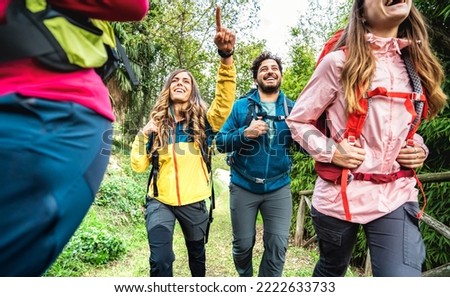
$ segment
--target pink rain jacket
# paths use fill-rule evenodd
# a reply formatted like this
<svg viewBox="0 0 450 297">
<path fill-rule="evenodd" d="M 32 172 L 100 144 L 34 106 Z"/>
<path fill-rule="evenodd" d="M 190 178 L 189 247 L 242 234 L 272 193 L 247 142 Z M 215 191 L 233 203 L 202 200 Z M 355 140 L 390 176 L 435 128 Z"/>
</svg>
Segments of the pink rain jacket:
<svg viewBox="0 0 450 297">
<path fill-rule="evenodd" d="M 346 58 L 343 51 L 336 51 L 328 54 L 317 67 L 308 84 L 299 96 L 287 122 L 292 132 L 292 137 L 304 147 L 315 160 L 330 163 L 338 145 L 332 139 L 325 136 L 312 124 L 325 111 L 332 138 L 345 130 L 347 117 L 345 111 L 346 103 L 340 78 L 343 65 Z M 399 171 L 400 166 L 396 160 L 400 150 L 403 146 L 410 127 L 411 115 L 404 106 L 404 99 L 381 96 L 374 96 L 370 104 L 368 115 L 359 140 L 362 147 L 366 152 L 365 160 L 354 172 L 387 174 Z M 367 223 L 393 211 L 406 202 L 418 200 L 418 191 L 415 187 L 417 181 L 412 178 L 401 178 L 389 183 L 377 184 L 367 181 L 354 180 L 347 186 L 347 193 L 352 222 L 359 223 Z M 412 88 L 406 68 L 401 57 L 400 49 L 408 46 L 409 42 L 405 40 L 394 38 L 382 38 L 367 33 L 367 39 L 376 58 L 376 69 L 371 88 L 384 87 L 389 91 L 398 92 L 412 92 Z M 316 181 L 313 197 L 313 206 L 320 212 L 326 215 L 345 220 L 344 208 L 341 200 L 340 186 L 326 181 L 318 177 Z M 420 145 L 428 156 L 428 150 L 420 136 L 416 134 L 414 138 L 416 145 Z"/>
</svg>

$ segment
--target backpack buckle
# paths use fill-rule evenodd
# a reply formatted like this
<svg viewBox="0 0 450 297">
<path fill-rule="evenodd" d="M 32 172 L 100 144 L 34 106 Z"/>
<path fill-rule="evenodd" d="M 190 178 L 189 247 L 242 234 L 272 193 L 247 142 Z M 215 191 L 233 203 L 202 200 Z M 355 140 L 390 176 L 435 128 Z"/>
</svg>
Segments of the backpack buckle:
<svg viewBox="0 0 450 297">
<path fill-rule="evenodd" d="M 411 100 L 417 101 L 421 101 L 421 94 L 416 92 L 412 92 L 411 95 Z"/>
<path fill-rule="evenodd" d="M 355 146 L 356 142 L 356 137 L 351 135 L 352 136 L 348 136 L 347 139 L 349 144 L 353 146 Z"/>
<path fill-rule="evenodd" d="M 255 178 L 255 183 L 260 184 L 264 184 L 265 183 L 265 179 L 261 178 Z"/>
<path fill-rule="evenodd" d="M 406 142 L 407 143 L 407 147 L 414 147 L 414 140 L 412 139 L 407 139 Z"/>
</svg>

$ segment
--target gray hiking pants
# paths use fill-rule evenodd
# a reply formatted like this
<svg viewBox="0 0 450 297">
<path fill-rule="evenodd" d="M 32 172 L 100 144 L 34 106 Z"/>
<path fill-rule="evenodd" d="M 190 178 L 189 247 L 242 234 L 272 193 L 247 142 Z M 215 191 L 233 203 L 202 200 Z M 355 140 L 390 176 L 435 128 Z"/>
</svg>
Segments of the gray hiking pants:
<svg viewBox="0 0 450 297">
<path fill-rule="evenodd" d="M 278 277 L 282 275 L 287 247 L 292 213 L 292 202 L 290 186 L 288 185 L 276 191 L 264 194 L 255 194 L 247 191 L 234 184 L 230 183 L 230 209 L 233 233 L 233 246 L 232 250 L 235 267 L 240 276 L 253 276 L 253 268 L 252 255 L 256 234 L 256 220 L 259 211 L 263 220 L 264 235 L 263 233 L 264 252 L 260 264 L 258 276 L 265 277 Z"/>
<path fill-rule="evenodd" d="M 425 258 L 425 247 L 420 232 L 416 215 L 420 211 L 417 203 L 408 202 L 385 216 L 363 225 L 363 228 L 370 251 L 373 276 L 384 277 L 412 277 L 421 275 L 422 264 Z M 323 214 L 312 208 L 311 215 L 318 238 L 320 253 L 320 258 L 314 269 L 313 276 L 324 277 L 335 277 L 344 276 L 347 270 L 359 228 L 359 224 L 343 221 Z"/>
</svg>

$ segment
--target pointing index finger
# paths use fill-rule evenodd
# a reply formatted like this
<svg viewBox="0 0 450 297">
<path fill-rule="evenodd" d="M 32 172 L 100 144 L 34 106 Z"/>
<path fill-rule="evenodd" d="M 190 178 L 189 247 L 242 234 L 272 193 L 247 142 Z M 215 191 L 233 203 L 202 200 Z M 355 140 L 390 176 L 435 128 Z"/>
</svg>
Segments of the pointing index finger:
<svg viewBox="0 0 450 297">
<path fill-rule="evenodd" d="M 221 9 L 219 5 L 216 5 L 216 31 L 219 32 L 221 31 Z"/>
</svg>

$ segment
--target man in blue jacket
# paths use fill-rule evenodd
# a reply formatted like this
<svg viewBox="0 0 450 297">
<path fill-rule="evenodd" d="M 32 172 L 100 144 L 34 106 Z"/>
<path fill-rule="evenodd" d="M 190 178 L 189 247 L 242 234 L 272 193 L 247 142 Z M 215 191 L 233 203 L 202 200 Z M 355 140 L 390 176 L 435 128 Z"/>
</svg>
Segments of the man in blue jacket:
<svg viewBox="0 0 450 297">
<path fill-rule="evenodd" d="M 230 206 L 233 234 L 233 256 L 236 269 L 240 276 L 253 276 L 252 250 L 255 243 L 256 227 L 256 219 L 259 211 L 262 216 L 264 224 L 264 253 L 260 264 L 258 276 L 267 277 L 281 276 L 285 260 L 285 254 L 287 249 L 292 210 L 292 203 L 289 172 L 291 165 L 289 149 L 293 143 L 289 129 L 285 121 L 293 104 L 280 89 L 282 78 L 282 67 L 280 58 L 275 56 L 268 52 L 264 52 L 254 60 L 251 69 L 256 87 L 235 102 L 231 114 L 216 137 L 216 144 L 219 151 L 228 153 L 228 162 L 231 168 L 230 199 Z"/>
</svg>

